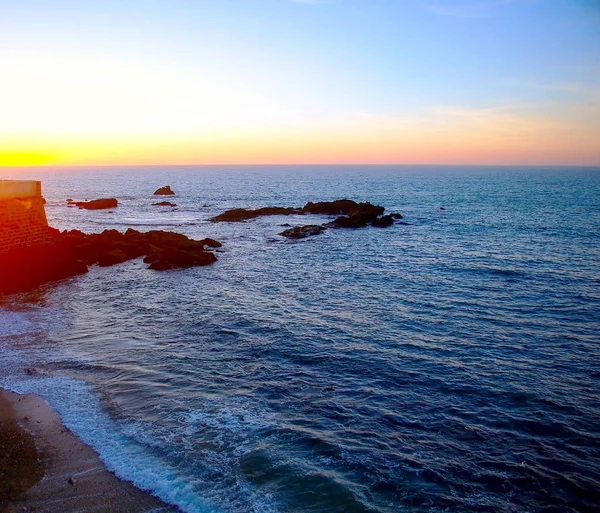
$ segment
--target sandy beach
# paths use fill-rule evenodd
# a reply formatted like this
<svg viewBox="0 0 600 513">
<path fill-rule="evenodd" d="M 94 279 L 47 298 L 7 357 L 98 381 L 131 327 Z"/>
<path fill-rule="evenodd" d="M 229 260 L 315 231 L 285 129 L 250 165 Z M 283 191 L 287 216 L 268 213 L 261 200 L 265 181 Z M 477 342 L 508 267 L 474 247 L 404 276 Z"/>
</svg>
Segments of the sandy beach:
<svg viewBox="0 0 600 513">
<path fill-rule="evenodd" d="M 0 474 L 2 483 L 0 487 L 0 512 L 42 512 L 46 513 L 87 512 L 165 512 L 176 511 L 158 499 L 136 488 L 130 483 L 121 480 L 108 471 L 95 452 L 83 443 L 63 425 L 59 417 L 40 396 L 32 395 L 20 395 L 0 389 Z"/>
</svg>

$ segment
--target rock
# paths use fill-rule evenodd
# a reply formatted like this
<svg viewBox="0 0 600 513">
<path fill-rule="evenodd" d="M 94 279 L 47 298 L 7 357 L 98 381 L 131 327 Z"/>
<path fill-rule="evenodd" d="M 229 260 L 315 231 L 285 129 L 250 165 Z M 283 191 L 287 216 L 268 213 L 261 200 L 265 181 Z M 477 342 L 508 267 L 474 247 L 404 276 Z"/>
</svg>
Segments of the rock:
<svg viewBox="0 0 600 513">
<path fill-rule="evenodd" d="M 163 202 L 154 203 L 153 206 L 163 206 L 176 207 L 178 206 L 174 203 L 167 201 L 161 201 Z"/>
<path fill-rule="evenodd" d="M 343 199 L 330 202 L 308 202 L 301 210 L 306 213 L 332 215 L 347 214 L 351 209 L 357 207 L 357 204 L 354 200 Z"/>
<path fill-rule="evenodd" d="M 276 215 L 289 215 L 298 213 L 298 209 L 283 207 L 264 207 L 257 209 L 243 209 L 245 208 L 232 209 L 210 219 L 213 222 L 239 222 L 263 216 Z"/>
<path fill-rule="evenodd" d="M 0 254 L 0 293 L 10 294 L 32 290 L 43 284 L 87 273 L 87 266 L 70 246 L 56 237 L 54 241 L 41 245 L 13 250 Z"/>
<path fill-rule="evenodd" d="M 74 203 L 74 200 L 71 198 L 69 198 L 65 201 L 68 203 Z"/>
<path fill-rule="evenodd" d="M 75 485 L 76 481 L 73 477 L 69 477 L 67 481 L 69 485 Z"/>
<path fill-rule="evenodd" d="M 152 262 L 148 269 L 160 271 L 163 271 L 171 269 L 171 265 L 167 262 L 164 260 L 158 260 Z"/>
<path fill-rule="evenodd" d="M 158 258 L 150 263 L 149 269 L 158 270 L 165 270 L 182 267 L 191 267 L 208 265 L 216 261 L 215 254 L 201 250 L 191 251 L 186 251 L 172 247 L 167 247 L 155 256 Z"/>
<path fill-rule="evenodd" d="M 99 257 L 98 262 L 99 267 L 106 267 L 122 263 L 129 260 L 127 253 L 121 249 L 113 249 L 115 250 L 105 252 Z"/>
<path fill-rule="evenodd" d="M 169 185 L 157 189 L 154 193 L 154 195 L 174 195 L 175 193 L 171 188 Z"/>
<path fill-rule="evenodd" d="M 327 227 L 334 228 L 360 228 L 370 225 L 377 227 L 387 227 L 394 223 L 394 219 L 402 219 L 402 215 L 398 213 L 384 215 L 385 208 L 368 202 L 358 202 L 347 199 L 340 199 L 335 201 L 309 202 L 300 209 L 281 207 L 267 207 L 256 209 L 247 209 L 241 208 L 229 210 L 211 219 L 212 222 L 236 222 L 243 221 L 266 215 L 315 214 L 339 216 L 324 226 L 308 225 L 291 228 L 280 233 L 280 235 L 290 238 L 302 238 L 320 233 Z M 284 227 L 290 224 L 279 225 Z"/>
<path fill-rule="evenodd" d="M 441 209 L 442 211 L 447 210 L 443 207 L 440 207 L 440 211 Z"/>
<path fill-rule="evenodd" d="M 317 235 L 323 232 L 327 228 L 319 225 L 306 225 L 302 226 L 297 226 L 283 231 L 279 234 L 287 238 L 296 239 L 305 238 L 309 236 Z"/>
<path fill-rule="evenodd" d="M 366 221 L 360 218 L 356 217 L 341 216 L 332 221 L 325 226 L 332 228 L 361 228 L 367 225 Z"/>
<path fill-rule="evenodd" d="M 372 221 L 372 226 L 382 228 L 390 226 L 395 223 L 394 222 L 394 218 L 390 215 L 387 215 L 379 217 Z"/>
<path fill-rule="evenodd" d="M 76 202 L 75 205 L 80 208 L 90 210 L 109 209 L 118 207 L 118 201 L 114 198 L 102 198 L 100 199 L 82 202 Z"/>
<path fill-rule="evenodd" d="M 222 243 L 213 239 L 209 238 L 205 238 L 200 241 L 201 242 L 205 245 L 210 247 L 213 248 L 218 248 L 222 247 Z"/>
<path fill-rule="evenodd" d="M 330 202 L 307 203 L 302 209 L 305 213 L 335 215 L 344 214 L 326 225 L 329 227 L 336 228 L 361 228 L 373 223 L 384 213 L 385 208 L 380 206 L 374 205 L 369 202 L 364 202 L 358 203 L 352 200 L 344 199 Z"/>
</svg>

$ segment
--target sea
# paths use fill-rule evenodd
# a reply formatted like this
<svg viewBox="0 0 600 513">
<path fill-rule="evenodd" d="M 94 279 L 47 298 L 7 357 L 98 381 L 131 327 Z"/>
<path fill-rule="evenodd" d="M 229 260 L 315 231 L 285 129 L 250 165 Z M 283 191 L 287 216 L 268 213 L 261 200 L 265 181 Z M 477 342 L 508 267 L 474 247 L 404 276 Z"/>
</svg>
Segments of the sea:
<svg viewBox="0 0 600 513">
<path fill-rule="evenodd" d="M 0 308 L 0 386 L 19 392 L 40 394 L 60 415 L 65 425 L 94 449 L 112 472 L 185 512 L 325 513 L 598 511 L 600 507 L 600 168 L 389 166 L 210 166 L 202 167 L 37 168 L 1 170 L 2 178 L 41 179 L 49 223 L 56 228 L 100 232 L 106 229 L 171 230 L 196 238 L 212 237 L 224 243 L 213 266 L 154 272 L 139 259 L 107 268 L 92 267 L 88 274 L 3 299 Z M 343 198 L 372 202 L 404 216 L 389 228 L 329 229 L 320 235 L 293 242 L 279 235 L 284 226 L 328 222 L 329 216 L 271 216 L 240 223 L 211 223 L 210 217 L 237 207 L 290 206 Z M 83 200 L 116 196 L 120 205 L 112 211 L 87 211 L 68 207 L 65 199 Z M 155 206 L 154 189 L 169 184 L 176 193 L 177 209 Z"/>
</svg>

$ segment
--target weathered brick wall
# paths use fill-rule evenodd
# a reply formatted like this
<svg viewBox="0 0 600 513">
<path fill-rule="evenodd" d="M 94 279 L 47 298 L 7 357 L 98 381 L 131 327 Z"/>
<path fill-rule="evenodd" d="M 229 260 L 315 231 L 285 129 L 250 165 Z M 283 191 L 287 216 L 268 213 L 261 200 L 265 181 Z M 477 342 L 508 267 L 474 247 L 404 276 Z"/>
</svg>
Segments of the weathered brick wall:
<svg viewBox="0 0 600 513">
<path fill-rule="evenodd" d="M 13 249 L 33 246 L 50 242 L 50 233 L 44 208 L 44 201 L 41 195 L 32 197 L 20 198 L 0 199 L 0 253 Z"/>
</svg>

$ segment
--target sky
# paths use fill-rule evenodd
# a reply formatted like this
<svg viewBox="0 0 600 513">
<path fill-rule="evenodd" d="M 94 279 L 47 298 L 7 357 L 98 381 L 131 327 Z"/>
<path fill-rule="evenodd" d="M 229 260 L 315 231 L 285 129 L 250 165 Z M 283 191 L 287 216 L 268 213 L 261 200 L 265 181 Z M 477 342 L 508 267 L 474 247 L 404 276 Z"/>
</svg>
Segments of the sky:
<svg viewBox="0 0 600 513">
<path fill-rule="evenodd" d="M 0 0 L 0 166 L 33 165 L 364 164 L 600 165 L 600 0 L 85 0 Z"/>
</svg>

